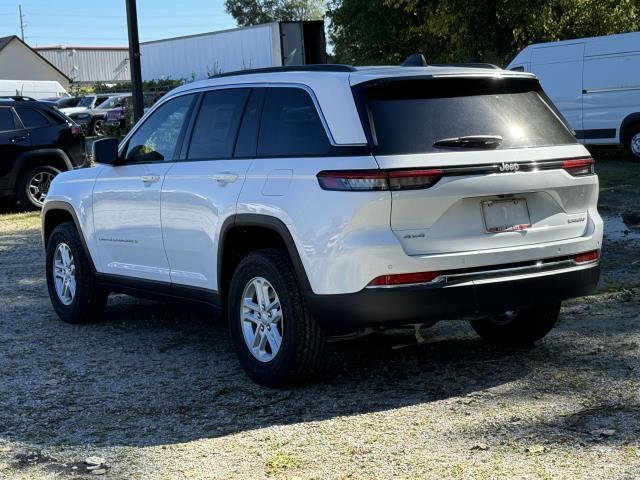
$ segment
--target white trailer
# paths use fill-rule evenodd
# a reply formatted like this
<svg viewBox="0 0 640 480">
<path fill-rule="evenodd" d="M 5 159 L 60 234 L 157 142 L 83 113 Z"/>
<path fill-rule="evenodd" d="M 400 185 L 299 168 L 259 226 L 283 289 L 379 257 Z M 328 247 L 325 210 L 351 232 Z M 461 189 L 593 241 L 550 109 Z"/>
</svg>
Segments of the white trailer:
<svg viewBox="0 0 640 480">
<path fill-rule="evenodd" d="M 521 51 L 506 68 L 513 70 L 532 72 L 538 76 L 543 88 L 574 129 L 576 136 L 583 144 L 624 144 L 632 159 L 640 160 L 640 32 L 530 45 Z"/>
<path fill-rule="evenodd" d="M 169 78 L 190 80 L 201 80 L 220 73 L 249 69 L 289 65 L 298 65 L 320 63 L 326 63 L 326 47 L 323 21 L 309 21 L 307 22 L 279 22 L 188 36 L 165 39 L 141 43 L 141 67 L 143 80 L 155 80 Z"/>
<path fill-rule="evenodd" d="M 55 81 L 18 80 L 0 80 L 0 96 L 25 96 L 40 99 L 66 96 L 69 95 L 59 82 Z"/>
</svg>

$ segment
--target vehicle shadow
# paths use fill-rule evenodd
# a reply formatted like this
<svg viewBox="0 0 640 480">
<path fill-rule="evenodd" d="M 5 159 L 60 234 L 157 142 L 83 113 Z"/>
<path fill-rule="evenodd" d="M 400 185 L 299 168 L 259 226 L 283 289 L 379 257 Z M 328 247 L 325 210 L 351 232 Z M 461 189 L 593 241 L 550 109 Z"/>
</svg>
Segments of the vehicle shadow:
<svg viewBox="0 0 640 480">
<path fill-rule="evenodd" d="M 277 390 L 263 388 L 252 383 L 240 368 L 225 325 L 210 310 L 179 304 L 163 304 L 112 294 L 103 321 L 77 325 L 63 324 L 56 316 L 49 301 L 42 271 L 43 254 L 36 247 L 37 232 L 26 236 L 0 237 L 0 437 L 41 447 L 67 445 L 120 446 L 154 446 L 222 436 L 277 425 L 293 424 L 383 411 L 461 397 L 482 396 L 484 391 L 529 377 L 533 370 L 551 364 L 560 371 L 591 367 L 596 375 L 612 377 L 627 375 L 618 361 L 606 361 L 618 352 L 605 351 L 591 357 L 574 355 L 571 335 L 561 335 L 532 349 L 495 349 L 479 340 L 466 322 L 443 322 L 425 332 L 426 342 L 418 345 L 412 332 L 397 331 L 349 342 L 329 344 L 319 378 L 296 388 Z M 558 326 L 571 334 L 598 336 L 577 320 Z M 606 323 L 607 335 L 628 334 L 630 326 L 618 327 L 615 321 Z M 513 388 L 508 398 L 535 394 L 529 388 Z"/>
</svg>

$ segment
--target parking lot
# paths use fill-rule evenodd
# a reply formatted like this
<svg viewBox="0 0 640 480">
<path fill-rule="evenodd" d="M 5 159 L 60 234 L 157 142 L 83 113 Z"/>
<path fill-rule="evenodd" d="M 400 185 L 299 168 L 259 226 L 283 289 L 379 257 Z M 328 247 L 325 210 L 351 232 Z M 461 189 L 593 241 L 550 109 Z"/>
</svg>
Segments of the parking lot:
<svg viewBox="0 0 640 480">
<path fill-rule="evenodd" d="M 443 322 L 423 332 L 425 343 L 417 343 L 412 331 L 397 331 L 329 345 L 320 382 L 292 390 L 268 390 L 251 383 L 239 367 L 224 325 L 206 310 L 150 302 L 112 295 L 103 323 L 67 326 L 59 321 L 50 305 L 43 276 L 44 262 L 37 214 L 15 212 L 12 203 L 3 203 L 0 213 L 0 478 L 95 478 L 84 462 L 90 455 L 104 459 L 105 478 L 415 478 L 640 478 L 640 165 L 607 157 L 596 165 L 601 179 L 600 209 L 606 222 L 602 280 L 597 295 L 564 304 L 559 325 L 533 349 L 498 349 L 482 343 L 465 322 Z"/>
</svg>

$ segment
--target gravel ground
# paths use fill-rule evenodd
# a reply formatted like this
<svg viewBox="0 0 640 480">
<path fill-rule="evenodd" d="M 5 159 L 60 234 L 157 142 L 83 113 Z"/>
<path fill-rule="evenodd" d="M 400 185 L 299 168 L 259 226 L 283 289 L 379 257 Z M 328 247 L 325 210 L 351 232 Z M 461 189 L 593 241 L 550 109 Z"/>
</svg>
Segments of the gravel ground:
<svg viewBox="0 0 640 480">
<path fill-rule="evenodd" d="M 422 332 L 426 342 L 418 344 L 412 332 L 400 331 L 329 345 L 323 377 L 315 384 L 291 390 L 265 390 L 248 381 L 235 359 L 225 326 L 208 311 L 111 296 L 104 322 L 88 325 L 61 324 L 50 306 L 43 277 L 43 262 L 37 214 L 0 214 L 0 479 L 101 478 L 86 469 L 88 456 L 105 478 L 175 479 L 180 478 L 549 478 L 640 479 L 640 243 L 631 224 L 640 200 L 640 165 L 609 161 L 598 167 L 603 180 L 602 210 L 609 218 L 602 285 L 598 295 L 564 304 L 559 325 L 536 347 L 525 349 L 497 349 L 482 343 L 464 321 L 443 322 Z M 617 222 L 623 215 L 627 222 L 626 235 Z M 614 178 L 623 174 L 623 184 Z"/>
</svg>

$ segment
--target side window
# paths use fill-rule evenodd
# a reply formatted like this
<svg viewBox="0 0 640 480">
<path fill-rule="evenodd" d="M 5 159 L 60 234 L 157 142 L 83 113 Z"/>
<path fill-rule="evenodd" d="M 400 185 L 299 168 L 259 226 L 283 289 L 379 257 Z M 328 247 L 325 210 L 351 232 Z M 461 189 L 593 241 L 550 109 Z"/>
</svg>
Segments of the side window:
<svg viewBox="0 0 640 480">
<path fill-rule="evenodd" d="M 252 92 L 245 111 L 236 142 L 234 156 L 239 158 L 246 157 L 255 157 L 257 149 L 257 142 L 260 123 L 260 114 L 264 100 L 266 88 L 253 88 Z"/>
<path fill-rule="evenodd" d="M 49 125 L 49 121 L 41 113 L 36 110 L 31 108 L 21 107 L 15 107 L 16 110 L 25 128 L 31 128 L 47 126 Z"/>
<path fill-rule="evenodd" d="M 189 159 L 205 159 L 228 158 L 232 157 L 239 125 L 249 93 L 249 89 L 227 89 L 207 92 L 204 97 L 194 126 L 187 157 Z"/>
<path fill-rule="evenodd" d="M 327 154 L 331 146 L 313 101 L 307 92 L 299 88 L 283 88 L 276 87 L 268 89 L 263 110 L 258 145 L 258 156 L 310 156 Z"/>
<path fill-rule="evenodd" d="M 16 129 L 13 113 L 10 108 L 3 107 L 5 108 L 0 108 L 0 132 L 6 131 L 10 131 Z"/>
<path fill-rule="evenodd" d="M 179 138 L 187 117 L 194 95 L 183 95 L 165 103 L 152 113 L 132 136 L 128 143 L 125 159 L 128 163 L 137 162 L 157 162 L 173 160 Z"/>
</svg>

